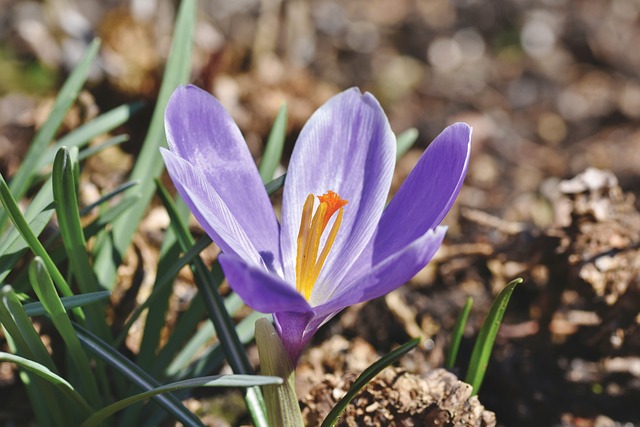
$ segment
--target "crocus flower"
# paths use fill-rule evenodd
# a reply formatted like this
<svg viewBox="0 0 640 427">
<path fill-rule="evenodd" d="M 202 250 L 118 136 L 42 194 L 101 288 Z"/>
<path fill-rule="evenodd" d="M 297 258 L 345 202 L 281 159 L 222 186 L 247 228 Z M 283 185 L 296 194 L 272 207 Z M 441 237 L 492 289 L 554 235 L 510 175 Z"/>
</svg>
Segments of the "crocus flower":
<svg viewBox="0 0 640 427">
<path fill-rule="evenodd" d="M 277 329 L 294 365 L 305 346 L 320 326 L 345 307 L 382 296 L 406 282 L 428 263 L 442 243 L 447 228 L 439 225 L 456 198 L 466 173 L 470 149 L 471 129 L 467 124 L 457 123 L 446 128 L 431 144 L 386 208 L 396 157 L 396 140 L 383 110 L 372 95 L 353 88 L 336 95 L 313 114 L 302 130 L 291 157 L 284 187 L 281 225 L 277 219 L 247 145 L 234 121 L 215 98 L 194 86 L 177 88 L 171 98 L 165 114 L 166 133 L 170 150 L 161 150 L 167 169 L 178 191 L 204 229 L 222 250 L 219 260 L 230 286 L 252 309 L 273 314 Z"/>
</svg>

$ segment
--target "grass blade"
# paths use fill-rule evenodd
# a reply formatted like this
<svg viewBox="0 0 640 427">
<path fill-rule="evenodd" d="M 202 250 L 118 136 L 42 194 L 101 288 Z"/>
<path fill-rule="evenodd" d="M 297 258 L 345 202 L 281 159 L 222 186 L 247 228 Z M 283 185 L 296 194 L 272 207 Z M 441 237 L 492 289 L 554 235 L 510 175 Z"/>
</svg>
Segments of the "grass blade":
<svg viewBox="0 0 640 427">
<path fill-rule="evenodd" d="M 131 405 L 145 400 L 160 394 L 198 387 L 246 387 L 278 384 L 282 383 L 282 379 L 278 377 L 261 376 L 253 375 L 218 375 L 191 379 L 168 384 L 121 400 L 110 405 L 98 411 L 84 422 L 80 427 L 94 427 L 111 415 Z"/>
<path fill-rule="evenodd" d="M 97 302 L 107 300 L 111 295 L 111 293 L 107 291 L 99 291 L 99 292 L 77 295 L 69 297 L 65 297 L 59 298 L 65 310 L 68 310 L 77 307 L 83 306 Z M 33 302 L 22 305 L 27 315 L 31 317 L 46 315 L 47 312 L 41 302 Z"/>
<path fill-rule="evenodd" d="M 97 406 L 101 401 L 95 377 L 91 369 L 89 360 L 77 337 L 63 305 L 57 293 L 50 277 L 41 258 L 36 257 L 29 267 L 29 275 L 33 288 L 50 318 L 54 326 L 62 338 L 68 350 L 68 354 L 72 361 L 74 369 L 78 371 L 79 388 L 91 403 Z"/>
<path fill-rule="evenodd" d="M 117 145 L 125 142 L 129 140 L 129 135 L 125 134 L 121 134 L 110 138 L 99 144 L 85 148 L 79 153 L 78 158 L 79 161 L 82 161 L 92 156 L 109 147 Z"/>
<path fill-rule="evenodd" d="M 472 395 L 477 394 L 482 383 L 497 334 L 499 329 L 510 298 L 516 286 L 524 281 L 518 278 L 506 285 L 493 302 L 480 330 L 473 349 L 471 358 L 465 381 L 473 387 Z"/>
<path fill-rule="evenodd" d="M 324 420 L 321 427 L 330 427 L 336 424 L 340 416 L 348 404 L 366 384 L 374 378 L 382 370 L 396 361 L 405 354 L 419 344 L 420 338 L 415 338 L 404 344 L 386 355 L 363 371 L 354 382 L 349 390 L 341 400 L 337 403 Z"/>
<path fill-rule="evenodd" d="M 68 284 L 58 269 L 49 256 L 45 249 L 27 223 L 2 175 L 0 173 L 0 201 L 17 229 L 27 243 L 30 248 L 36 255 L 41 257 L 60 292 L 65 296 L 72 296 L 73 294 Z M 73 311 L 83 319 L 85 315 L 80 311 Z"/>
<path fill-rule="evenodd" d="M 409 128 L 397 136 L 397 143 L 396 160 L 400 159 L 415 143 L 419 135 L 418 130 L 414 128 Z"/>
<path fill-rule="evenodd" d="M 112 347 L 87 330 L 74 323 L 73 325 L 80 340 L 86 348 L 109 365 L 134 384 L 144 390 L 148 390 L 157 388 L 162 386 L 154 378 L 150 376 L 134 363 L 118 352 Z M 179 400 L 170 394 L 153 396 L 152 399 L 185 426 L 203 426 L 200 420 L 190 411 Z"/>
<path fill-rule="evenodd" d="M 218 287 L 222 280 L 221 270 L 217 279 L 213 275 L 207 268 L 200 257 L 196 257 L 192 266 L 196 284 L 198 288 L 200 297 L 203 298 L 211 319 L 215 327 L 227 359 L 234 373 L 250 375 L 254 373 L 241 341 L 235 332 L 234 324 L 224 306 L 224 302 L 218 291 Z M 175 231 L 183 251 L 187 251 L 193 244 L 193 238 L 189 233 L 186 225 L 178 213 L 177 207 L 162 184 L 156 180 L 159 195 L 171 219 L 171 225 Z M 262 394 L 258 388 L 249 388 L 246 393 L 245 399 L 254 424 L 261 426 L 268 426 Z"/>
<path fill-rule="evenodd" d="M 20 356 L 4 352 L 0 352 L 0 361 L 13 363 L 21 368 L 37 375 L 57 387 L 63 394 L 80 407 L 87 416 L 93 412 L 92 408 L 88 404 L 84 398 L 75 390 L 71 384 L 62 377 L 51 371 L 44 365 Z"/>
<path fill-rule="evenodd" d="M 164 164 L 160 155 L 159 147 L 165 145 L 164 126 L 164 112 L 170 96 L 177 86 L 187 82 L 190 71 L 193 33 L 195 26 L 195 19 L 196 13 L 195 0 L 182 0 L 177 14 L 175 32 L 162 83 L 147 134 L 137 161 L 130 177 L 131 180 L 140 180 L 139 190 L 141 195 L 141 200 L 130 211 L 126 218 L 120 218 L 113 223 L 112 243 L 104 246 L 97 255 L 95 266 L 99 281 L 110 289 L 115 281 L 117 265 L 123 257 L 126 251 L 154 193 L 155 188 L 153 178 L 159 177 L 164 169 Z"/>
<path fill-rule="evenodd" d="M 280 163 L 283 151 L 286 134 L 287 120 L 287 104 L 283 103 L 275 119 L 269 135 L 267 143 L 259 166 L 259 170 L 262 180 L 266 184 L 272 180 L 277 168 Z"/>
<path fill-rule="evenodd" d="M 33 178 L 37 172 L 40 159 L 47 146 L 53 139 L 65 115 L 75 100 L 87 77 L 89 69 L 98 51 L 100 44 L 100 39 L 94 39 L 78 65 L 71 74 L 62 87 L 54 103 L 51 113 L 46 121 L 36 134 L 25 157 L 20 168 L 12 180 L 10 188 L 12 193 L 16 199 L 20 199 L 26 192 Z M 6 218 L 2 217 L 0 221 L 0 231 L 4 228 Z"/>
<path fill-rule="evenodd" d="M 35 235 L 39 236 L 49 222 L 53 214 L 54 210 L 51 188 L 51 179 L 49 179 L 32 200 L 24 214 L 25 220 Z M 3 282 L 28 247 L 27 242 L 22 238 L 18 229 L 12 226 L 2 239 L 2 243 L 0 243 L 0 282 Z"/>
<path fill-rule="evenodd" d="M 448 354 L 445 363 L 445 368 L 450 370 L 454 368 L 459 348 L 470 313 L 473 303 L 473 298 L 468 297 L 452 332 L 452 337 Z"/>
<path fill-rule="evenodd" d="M 139 111 L 143 105 L 140 101 L 135 103 L 128 104 L 117 107 L 97 117 L 85 124 L 77 128 L 63 137 L 48 149 L 45 155 L 40 157 L 35 170 L 37 172 L 44 166 L 52 162 L 60 148 L 65 147 L 69 148 L 76 147 L 80 147 L 86 144 L 95 137 L 108 132 L 128 121 L 132 115 Z"/>
<path fill-rule="evenodd" d="M 283 187 L 285 182 L 286 177 L 286 173 L 264 185 L 266 190 L 268 195 L 270 196 L 272 195 Z"/>
</svg>

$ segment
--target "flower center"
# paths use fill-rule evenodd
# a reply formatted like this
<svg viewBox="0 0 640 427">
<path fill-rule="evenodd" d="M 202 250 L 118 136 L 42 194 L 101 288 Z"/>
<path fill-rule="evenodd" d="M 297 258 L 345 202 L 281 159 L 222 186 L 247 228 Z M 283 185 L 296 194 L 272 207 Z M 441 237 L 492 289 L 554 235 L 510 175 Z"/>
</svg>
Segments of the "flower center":
<svg viewBox="0 0 640 427">
<path fill-rule="evenodd" d="M 330 190 L 323 195 L 318 197 L 320 204 L 313 214 L 314 198 L 313 194 L 309 194 L 303 207 L 298 241 L 296 265 L 296 289 L 309 301 L 313 288 L 337 235 L 343 216 L 343 208 L 348 202 L 340 197 L 337 193 Z M 322 251 L 318 254 L 322 235 L 329 221 L 338 210 L 338 215 L 334 222 Z"/>
</svg>

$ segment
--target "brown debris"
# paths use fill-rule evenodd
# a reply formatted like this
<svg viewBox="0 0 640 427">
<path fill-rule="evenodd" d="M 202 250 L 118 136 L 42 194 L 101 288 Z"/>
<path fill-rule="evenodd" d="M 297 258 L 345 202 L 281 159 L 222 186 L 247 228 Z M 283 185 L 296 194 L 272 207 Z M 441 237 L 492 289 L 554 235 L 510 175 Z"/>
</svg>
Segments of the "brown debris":
<svg viewBox="0 0 640 427">
<path fill-rule="evenodd" d="M 476 396 L 471 397 L 471 386 L 458 380 L 453 374 L 443 369 L 433 370 L 423 377 L 407 372 L 400 368 L 391 367 L 384 370 L 365 387 L 349 404 L 337 425 L 342 426 L 442 426 L 476 427 L 496 425 L 495 415 L 483 407 Z M 303 415 L 308 426 L 319 425 L 335 404 L 347 391 L 358 375 L 348 373 L 341 377 L 330 374 L 325 375 L 320 383 L 315 386 L 303 400 Z"/>
</svg>

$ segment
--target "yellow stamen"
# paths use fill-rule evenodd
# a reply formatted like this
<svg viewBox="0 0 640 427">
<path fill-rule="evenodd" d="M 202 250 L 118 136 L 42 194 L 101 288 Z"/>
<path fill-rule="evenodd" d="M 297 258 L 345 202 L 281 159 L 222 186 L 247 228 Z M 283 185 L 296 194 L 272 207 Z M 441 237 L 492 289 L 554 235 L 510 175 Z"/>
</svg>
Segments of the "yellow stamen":
<svg viewBox="0 0 640 427">
<path fill-rule="evenodd" d="M 319 197 L 320 204 L 312 218 L 314 202 L 313 194 L 308 196 L 303 207 L 301 222 L 298 238 L 298 247 L 296 261 L 296 288 L 309 301 L 314 286 L 331 248 L 335 240 L 342 221 L 343 213 L 343 208 L 348 202 L 331 190 Z M 337 211 L 339 212 L 324 246 L 318 258 L 319 247 L 322 235 L 330 219 Z"/>
</svg>

